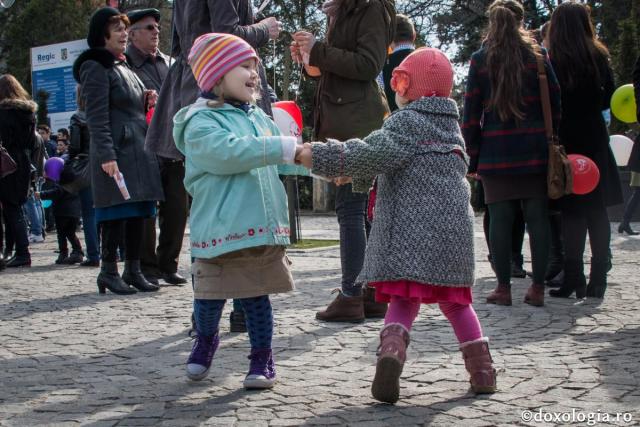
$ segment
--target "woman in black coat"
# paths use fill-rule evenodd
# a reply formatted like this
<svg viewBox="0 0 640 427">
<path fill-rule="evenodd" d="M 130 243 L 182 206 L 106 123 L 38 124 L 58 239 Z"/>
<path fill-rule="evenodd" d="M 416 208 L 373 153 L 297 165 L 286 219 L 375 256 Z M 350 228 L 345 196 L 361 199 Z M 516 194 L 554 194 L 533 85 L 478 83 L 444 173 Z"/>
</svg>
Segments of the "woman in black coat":
<svg viewBox="0 0 640 427">
<path fill-rule="evenodd" d="M 157 291 L 158 287 L 146 281 L 140 270 L 140 256 L 144 218 L 155 215 L 156 201 L 163 199 L 163 195 L 158 165 L 154 156 L 144 151 L 144 141 L 147 128 L 145 117 L 146 108 L 155 100 L 155 92 L 146 91 L 142 83 L 127 63 L 124 54 L 127 42 L 128 18 L 115 9 L 106 7 L 96 11 L 91 19 L 87 40 L 90 48 L 79 56 L 73 66 L 74 76 L 82 86 L 82 94 L 90 136 L 90 166 L 92 174 L 92 189 L 97 221 L 102 226 L 102 258 L 101 271 L 97 279 L 99 291 L 104 294 L 106 287 L 115 293 L 127 294 L 136 292 L 131 286 L 141 291 Z M 125 235 L 125 269 L 121 278 L 118 272 L 116 261 L 117 250 L 123 231 Z M 130 198 L 125 199 L 113 178 L 123 175 Z"/>
<path fill-rule="evenodd" d="M 0 179 L 0 197 L 6 228 L 7 240 L 12 239 L 15 243 L 15 255 L 7 262 L 6 267 L 27 267 L 31 265 L 27 228 L 22 206 L 26 202 L 30 187 L 32 168 L 30 158 L 32 152 L 36 147 L 37 138 L 35 129 L 36 121 L 35 114 L 37 107 L 36 103 L 29 99 L 29 95 L 15 78 L 11 74 L 0 75 L 0 141 L 18 166 L 16 171 Z"/>
<path fill-rule="evenodd" d="M 568 154 L 582 154 L 594 160 L 600 172 L 600 181 L 593 191 L 585 195 L 569 195 L 560 200 L 563 241 L 565 246 L 564 283 L 560 289 L 550 291 L 550 295 L 556 297 L 569 297 L 575 291 L 578 298 L 586 296 L 603 298 L 607 284 L 607 272 L 609 268 L 610 225 L 606 207 L 622 203 L 622 193 L 616 164 L 609 143 L 609 136 L 602 112 L 609 107 L 614 85 L 607 48 L 597 39 L 590 17 L 589 9 L 581 3 L 567 2 L 557 7 L 552 15 L 549 33 L 550 56 L 561 86 L 562 104 L 562 118 L 559 131 L 559 137 Z M 587 232 L 589 233 L 592 255 L 589 285 L 586 284 L 583 261 Z"/>
</svg>

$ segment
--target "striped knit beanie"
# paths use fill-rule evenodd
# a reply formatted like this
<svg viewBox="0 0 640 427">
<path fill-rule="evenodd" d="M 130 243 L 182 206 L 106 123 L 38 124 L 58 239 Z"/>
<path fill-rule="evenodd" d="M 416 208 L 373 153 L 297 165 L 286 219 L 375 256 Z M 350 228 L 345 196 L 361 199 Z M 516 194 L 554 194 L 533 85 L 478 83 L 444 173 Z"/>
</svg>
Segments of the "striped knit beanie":
<svg viewBox="0 0 640 427">
<path fill-rule="evenodd" d="M 258 59 L 256 52 L 247 42 L 236 36 L 230 34 L 214 33 L 208 33 L 202 35 L 195 40 L 188 57 L 188 61 L 197 82 L 199 88 L 204 92 L 211 92 L 219 80 L 229 71 L 243 62 L 251 58 Z"/>
<path fill-rule="evenodd" d="M 450 97 L 453 85 L 453 68 L 447 56 L 441 51 L 435 48 L 421 48 L 416 50 L 406 57 L 399 66 L 395 68 L 392 74 L 391 86 L 394 91 L 403 97 L 413 101 L 423 97 Z"/>
</svg>

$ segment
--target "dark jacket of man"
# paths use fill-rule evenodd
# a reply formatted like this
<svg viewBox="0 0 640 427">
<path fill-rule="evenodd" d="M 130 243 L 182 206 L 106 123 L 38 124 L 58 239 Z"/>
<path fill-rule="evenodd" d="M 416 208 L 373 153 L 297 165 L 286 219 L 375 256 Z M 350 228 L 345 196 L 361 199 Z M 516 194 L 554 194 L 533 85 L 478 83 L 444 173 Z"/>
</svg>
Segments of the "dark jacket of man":
<svg viewBox="0 0 640 427">
<path fill-rule="evenodd" d="M 388 108 L 376 79 L 384 66 L 387 56 L 387 50 L 393 39 L 396 23 L 394 2 L 390 0 L 344 0 L 344 4 L 341 8 L 334 22 L 330 22 L 326 41 L 317 41 L 311 50 L 309 64 L 318 67 L 322 72 L 315 98 L 314 125 L 316 139 L 334 138 L 344 140 L 354 137 L 364 137 L 374 130 L 380 128 Z"/>
<path fill-rule="evenodd" d="M 90 135 L 87 123 L 85 111 L 78 111 L 71 116 L 70 123 L 70 133 L 69 158 L 74 158 L 78 156 L 88 156 L 90 152 Z"/>
<path fill-rule="evenodd" d="M 383 75 L 384 89 L 390 111 L 392 112 L 398 109 L 398 107 L 395 101 L 395 93 L 392 89 L 390 84 L 393 70 L 400 65 L 403 60 L 416 49 L 401 49 L 389 55 L 386 63 L 383 68 Z"/>
<path fill-rule="evenodd" d="M 102 164 L 113 160 L 117 161 L 119 169 L 123 174 L 131 198 L 129 202 L 164 200 L 158 165 L 155 156 L 144 151 L 144 141 L 147 128 L 144 109 L 143 84 L 125 61 L 117 60 L 108 50 L 101 48 L 92 48 L 82 53 L 75 62 L 73 68 L 74 76 L 82 85 L 82 94 L 85 100 L 87 122 L 90 133 L 90 165 L 92 176 L 92 189 L 95 207 L 102 208 L 121 204 L 125 202 L 113 178 L 109 177 L 102 169 Z"/>
<path fill-rule="evenodd" d="M 159 94 L 163 83 L 169 71 L 170 57 L 164 54 L 158 50 L 154 59 L 141 51 L 131 43 L 127 48 L 126 55 L 131 68 L 142 81 L 146 89 L 156 90 Z"/>
<path fill-rule="evenodd" d="M 268 43 L 269 38 L 267 26 L 263 24 L 254 24 L 254 19 L 251 0 L 175 0 L 174 5 L 172 50 L 171 54 L 176 60 L 169 70 L 168 76 L 163 83 L 150 127 L 146 139 L 146 149 L 163 157 L 173 159 L 183 159 L 182 155 L 175 146 L 172 135 L 173 117 L 179 109 L 194 102 L 200 94 L 195 79 L 187 62 L 187 57 L 195 39 L 202 34 L 213 32 L 233 34 L 243 39 L 256 49 Z M 259 72 L 261 79 L 262 98 L 258 105 L 271 116 L 270 100 L 264 67 L 260 65 Z"/>
</svg>

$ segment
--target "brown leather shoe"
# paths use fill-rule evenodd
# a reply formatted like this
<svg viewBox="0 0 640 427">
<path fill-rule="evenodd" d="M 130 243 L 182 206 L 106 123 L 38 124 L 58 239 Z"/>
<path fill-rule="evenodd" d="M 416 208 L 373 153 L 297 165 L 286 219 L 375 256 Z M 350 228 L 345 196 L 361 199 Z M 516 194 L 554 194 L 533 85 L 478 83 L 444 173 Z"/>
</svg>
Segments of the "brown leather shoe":
<svg viewBox="0 0 640 427">
<path fill-rule="evenodd" d="M 353 297 L 347 297 L 339 290 L 337 289 L 333 292 L 338 292 L 338 296 L 334 299 L 324 311 L 320 311 L 316 313 L 316 319 L 328 322 L 341 322 L 360 323 L 364 321 L 365 317 L 364 318 L 363 300 L 361 296 Z"/>
<path fill-rule="evenodd" d="M 532 284 L 527 291 L 526 296 L 525 294 L 524 302 L 530 305 L 538 307 L 544 306 L 544 284 Z"/>
<path fill-rule="evenodd" d="M 496 371 L 493 367 L 492 360 L 489 350 L 487 338 L 481 338 L 477 340 L 466 342 L 461 344 L 460 349 L 462 353 L 466 368 L 470 375 L 470 382 L 472 390 L 477 394 L 495 393 L 496 389 Z"/>
<path fill-rule="evenodd" d="M 393 404 L 398 401 L 400 385 L 399 382 L 406 358 L 406 350 L 410 341 L 409 333 L 405 327 L 398 323 L 392 323 L 385 326 L 380 333 L 380 345 L 377 351 L 378 358 L 376 366 L 376 371 L 371 390 L 373 397 L 379 401 Z"/>
<path fill-rule="evenodd" d="M 379 303 L 375 301 L 375 289 L 365 285 L 363 288 L 363 300 L 364 314 L 365 318 L 384 318 L 386 314 L 388 305 L 387 303 Z"/>
<path fill-rule="evenodd" d="M 492 304 L 508 306 L 512 306 L 511 287 L 508 285 L 499 284 L 487 297 L 486 302 Z"/>
</svg>

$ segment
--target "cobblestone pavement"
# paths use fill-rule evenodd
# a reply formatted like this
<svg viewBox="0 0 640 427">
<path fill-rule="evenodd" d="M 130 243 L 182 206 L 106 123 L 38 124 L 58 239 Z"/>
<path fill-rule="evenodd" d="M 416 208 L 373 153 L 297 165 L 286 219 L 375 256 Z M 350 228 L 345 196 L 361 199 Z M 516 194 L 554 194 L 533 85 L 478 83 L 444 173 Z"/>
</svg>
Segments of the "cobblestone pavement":
<svg viewBox="0 0 640 427">
<path fill-rule="evenodd" d="M 297 291 L 274 297 L 276 332 L 274 343 L 279 382 L 272 391 L 243 391 L 241 383 L 248 367 L 248 338 L 243 334 L 229 334 L 226 313 L 221 326 L 221 344 L 208 379 L 192 383 L 185 378 L 184 365 L 192 343 L 186 334 L 191 308 L 191 287 L 163 287 L 159 293 L 129 296 L 97 295 L 94 277 L 98 269 L 54 266 L 54 238 L 34 247 L 34 266 L 29 269 L 6 270 L 0 274 L 0 426 L 57 424 L 101 426 L 124 425 L 182 426 L 201 425 L 268 426 L 301 425 L 403 426 L 408 425 L 519 425 L 531 414 L 529 425 L 572 424 L 586 425 L 589 416 L 611 420 L 595 424 L 638 425 L 640 418 L 640 310 L 638 285 L 640 238 L 613 236 L 614 265 L 605 302 L 547 299 L 545 308 L 533 308 L 521 302 L 529 280 L 515 280 L 513 307 L 500 307 L 484 304 L 484 298 L 494 285 L 479 222 L 476 236 L 478 281 L 474 290 L 476 310 L 490 339 L 498 375 L 499 393 L 479 398 L 468 392 L 468 379 L 452 332 L 445 318 L 433 307 L 423 307 L 414 329 L 403 377 L 400 402 L 394 406 L 379 404 L 371 398 L 369 388 L 373 373 L 380 320 L 357 324 L 324 324 L 315 320 L 314 313 L 331 299 L 330 291 L 339 284 L 339 249 L 291 253 Z M 335 217 L 303 217 L 303 235 L 337 237 Z M 189 259 L 185 244 L 180 268 L 187 272 Z"/>
</svg>

